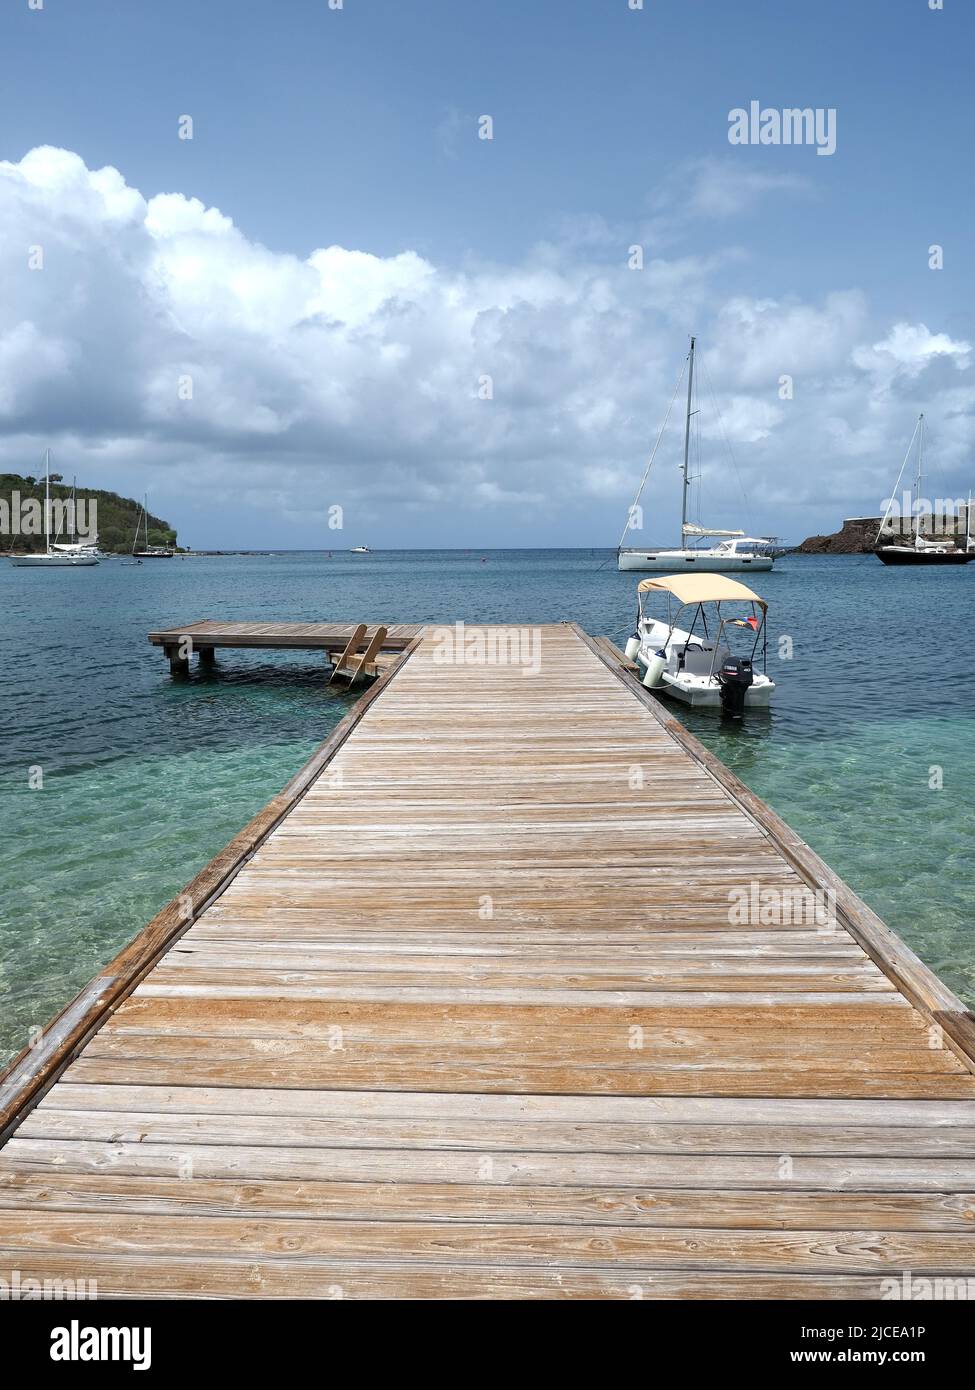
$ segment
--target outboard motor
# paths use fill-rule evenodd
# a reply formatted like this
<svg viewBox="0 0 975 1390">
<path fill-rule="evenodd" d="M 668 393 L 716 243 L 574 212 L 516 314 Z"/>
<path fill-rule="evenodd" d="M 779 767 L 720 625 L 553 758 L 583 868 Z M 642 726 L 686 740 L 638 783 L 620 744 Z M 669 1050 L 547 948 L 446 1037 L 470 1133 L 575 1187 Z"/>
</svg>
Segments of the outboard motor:
<svg viewBox="0 0 975 1390">
<path fill-rule="evenodd" d="M 727 657 L 717 673 L 720 685 L 720 695 L 723 711 L 735 718 L 741 718 L 743 714 L 747 690 L 753 683 L 753 667 L 750 659 L 737 657 Z"/>
</svg>

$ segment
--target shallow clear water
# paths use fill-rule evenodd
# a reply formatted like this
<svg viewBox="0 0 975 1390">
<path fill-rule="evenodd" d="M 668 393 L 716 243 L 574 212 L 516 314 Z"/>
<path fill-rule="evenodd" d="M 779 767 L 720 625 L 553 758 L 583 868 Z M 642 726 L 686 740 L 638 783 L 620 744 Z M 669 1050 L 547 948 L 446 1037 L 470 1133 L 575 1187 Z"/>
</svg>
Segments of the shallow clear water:
<svg viewBox="0 0 975 1390">
<path fill-rule="evenodd" d="M 579 621 L 588 631 L 622 640 L 631 631 L 637 575 L 619 575 L 610 551 L 387 552 L 366 556 L 297 554 L 156 561 L 135 568 L 113 559 L 89 570 L 18 570 L 0 559 L 0 847 L 0 1058 L 22 1046 L 32 1025 L 43 1024 L 283 785 L 350 706 L 349 696 L 328 691 L 314 654 L 226 652 L 214 674 L 172 682 L 162 654 L 145 641 L 148 630 L 201 618 L 503 622 Z M 714 714 L 672 708 L 747 784 L 768 801 L 962 996 L 975 1003 L 975 939 L 971 923 L 975 878 L 970 849 L 975 828 L 975 717 L 970 684 L 975 663 L 975 572 L 890 570 L 869 557 L 788 557 L 755 585 L 770 600 L 770 670 L 778 684 L 774 709 L 729 730 Z M 779 637 L 792 638 L 793 659 L 779 658 Z M 932 767 L 943 768 L 943 790 L 931 789 Z M 31 769 L 40 769 L 44 786 L 30 789 Z"/>
</svg>

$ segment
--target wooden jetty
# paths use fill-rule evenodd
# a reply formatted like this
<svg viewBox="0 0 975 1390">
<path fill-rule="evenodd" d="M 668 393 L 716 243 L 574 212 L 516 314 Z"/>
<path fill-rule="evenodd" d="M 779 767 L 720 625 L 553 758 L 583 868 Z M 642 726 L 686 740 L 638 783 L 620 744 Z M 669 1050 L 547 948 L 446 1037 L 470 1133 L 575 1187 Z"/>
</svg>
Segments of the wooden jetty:
<svg viewBox="0 0 975 1390">
<path fill-rule="evenodd" d="M 423 629 L 417 624 L 389 624 L 382 627 L 376 623 L 304 623 L 217 621 L 206 619 L 191 622 L 180 627 L 153 631 L 148 634 L 149 643 L 163 648 L 173 674 L 185 674 L 189 670 L 191 654 L 197 653 L 201 666 L 212 665 L 218 648 L 302 650 L 323 652 L 330 665 L 341 655 L 355 655 L 347 650 L 350 640 L 359 632 L 364 638 L 362 645 L 369 648 L 368 674 L 376 674 L 388 664 L 381 654 L 402 652 Z M 382 636 L 376 650 L 372 650 L 373 641 L 381 631 Z"/>
<path fill-rule="evenodd" d="M 634 681 L 616 649 L 564 624 L 542 628 L 536 675 L 502 664 L 446 660 L 438 633 L 418 633 L 300 773 L 6 1071 L 0 1087 L 0 1263 L 25 1277 L 96 1280 L 99 1296 L 478 1298 L 882 1298 L 906 1279 L 975 1275 L 975 1021 L 965 1007 L 781 820 Z M 828 907 L 817 919 L 775 912 L 807 899 Z"/>
</svg>

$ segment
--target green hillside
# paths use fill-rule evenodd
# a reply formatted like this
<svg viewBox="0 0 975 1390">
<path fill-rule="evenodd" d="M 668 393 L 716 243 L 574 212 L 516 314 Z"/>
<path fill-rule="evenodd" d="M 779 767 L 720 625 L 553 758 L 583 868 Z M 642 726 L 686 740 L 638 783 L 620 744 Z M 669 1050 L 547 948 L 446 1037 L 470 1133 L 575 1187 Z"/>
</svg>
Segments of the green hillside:
<svg viewBox="0 0 975 1390">
<path fill-rule="evenodd" d="M 37 478 L 2 472 L 0 479 L 0 549 L 18 552 L 44 550 L 44 534 L 18 534 L 18 517 L 21 529 L 27 515 L 24 504 L 28 499 L 36 499 L 43 506 L 45 489 L 43 476 Z M 99 548 L 107 552 L 130 553 L 142 509 L 142 503 L 106 490 L 88 488 L 78 483 L 75 496 L 90 507 L 92 501 L 97 502 L 97 527 Z M 167 521 L 150 513 L 148 519 L 148 542 L 152 547 L 176 547 L 177 532 Z M 65 483 L 62 476 L 51 472 L 51 501 L 67 502 L 71 495 L 71 485 Z M 140 548 L 145 542 L 145 529 L 140 527 Z M 52 526 L 56 527 L 57 509 L 52 514 Z M 79 505 L 79 520 L 84 517 Z M 57 539 L 68 540 L 63 534 Z"/>
</svg>

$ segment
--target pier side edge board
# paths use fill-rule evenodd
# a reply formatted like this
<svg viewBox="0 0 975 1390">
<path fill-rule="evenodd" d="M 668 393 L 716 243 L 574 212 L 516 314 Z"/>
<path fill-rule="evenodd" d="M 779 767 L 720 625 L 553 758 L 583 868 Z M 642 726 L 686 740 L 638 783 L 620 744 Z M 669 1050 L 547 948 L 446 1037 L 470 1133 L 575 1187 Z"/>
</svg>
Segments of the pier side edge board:
<svg viewBox="0 0 975 1390">
<path fill-rule="evenodd" d="M 969 1071 L 975 1073 L 975 1016 L 954 993 L 776 812 L 754 793 L 649 692 L 629 670 L 625 655 L 608 639 L 593 638 L 576 623 L 569 624 L 575 632 L 673 737 L 733 798 L 810 887 L 833 892 L 839 917 L 847 930 L 922 1016 L 939 1029 L 945 1042 Z"/>
<path fill-rule="evenodd" d="M 25 1047 L 0 1073 L 0 1149 L 15 1130 L 102 1025 L 214 899 L 218 897 L 290 811 L 300 801 L 361 720 L 375 699 L 383 692 L 422 641 L 422 632 L 362 695 L 305 764 L 235 837 L 192 878 L 51 1021 L 41 1034 L 39 1043 Z"/>
</svg>

